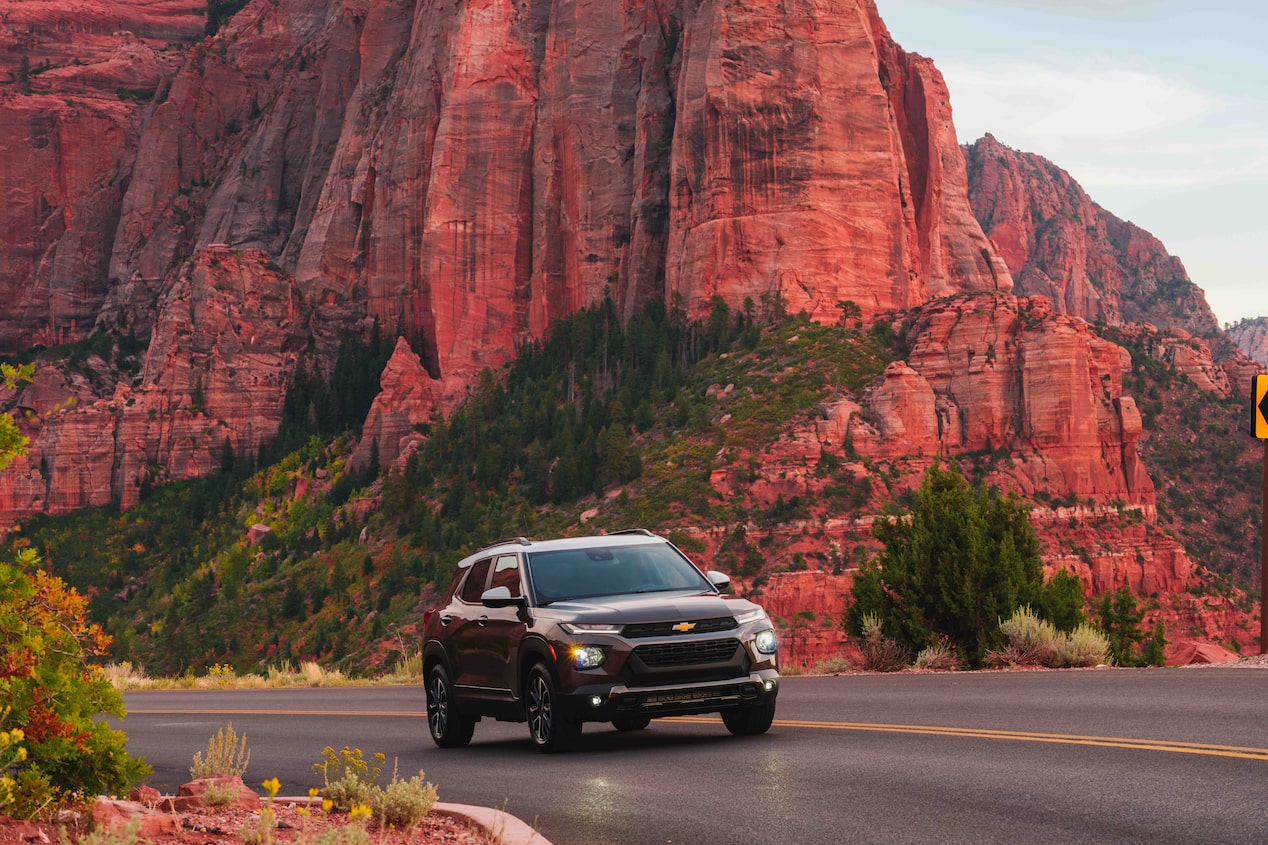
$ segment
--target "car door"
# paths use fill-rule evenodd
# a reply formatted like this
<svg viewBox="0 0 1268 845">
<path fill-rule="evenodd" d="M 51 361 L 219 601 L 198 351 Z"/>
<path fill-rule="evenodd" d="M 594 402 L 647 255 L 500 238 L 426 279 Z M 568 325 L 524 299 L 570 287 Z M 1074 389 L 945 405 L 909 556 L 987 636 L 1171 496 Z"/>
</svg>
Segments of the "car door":
<svg viewBox="0 0 1268 845">
<path fill-rule="evenodd" d="M 442 612 L 441 624 L 449 628 L 450 657 L 455 685 L 462 687 L 480 687 L 482 678 L 488 671 L 488 656 L 481 651 L 486 650 L 485 635 L 486 610 L 480 602 L 480 597 L 487 588 L 488 577 L 492 567 L 492 558 L 485 558 L 474 563 L 451 605 Z"/>
<path fill-rule="evenodd" d="M 528 617 L 526 609 L 522 606 L 511 605 L 503 608 L 486 608 L 485 634 L 487 638 L 489 660 L 488 665 L 489 675 L 484 679 L 486 687 L 500 694 L 513 695 L 516 690 L 517 658 L 520 643 L 526 633 Z M 500 555 L 494 560 L 489 588 L 506 587 L 515 599 L 526 596 L 522 575 L 519 555 L 514 553 Z"/>
</svg>

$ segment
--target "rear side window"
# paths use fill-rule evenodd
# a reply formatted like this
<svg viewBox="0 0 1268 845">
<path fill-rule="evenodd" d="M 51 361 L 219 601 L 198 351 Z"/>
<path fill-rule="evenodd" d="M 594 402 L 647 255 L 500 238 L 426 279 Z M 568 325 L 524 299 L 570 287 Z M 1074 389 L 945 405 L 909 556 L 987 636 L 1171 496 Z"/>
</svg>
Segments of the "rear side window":
<svg viewBox="0 0 1268 845">
<path fill-rule="evenodd" d="M 492 560 L 488 558 L 477 561 L 473 564 L 464 584 L 460 596 L 461 600 L 466 603 L 477 604 L 485 590 L 485 585 Z"/>
<path fill-rule="evenodd" d="M 503 586 L 508 588 L 512 597 L 518 597 L 523 596 L 519 571 L 518 555 L 513 554 L 499 556 L 495 561 L 490 589 Z"/>
</svg>

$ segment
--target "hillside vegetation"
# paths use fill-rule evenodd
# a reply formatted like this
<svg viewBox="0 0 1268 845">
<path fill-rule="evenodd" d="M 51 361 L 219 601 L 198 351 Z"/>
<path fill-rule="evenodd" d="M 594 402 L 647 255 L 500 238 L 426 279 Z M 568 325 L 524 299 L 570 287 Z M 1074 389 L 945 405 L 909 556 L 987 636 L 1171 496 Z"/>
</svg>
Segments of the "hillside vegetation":
<svg viewBox="0 0 1268 845">
<path fill-rule="evenodd" d="M 692 325 L 672 303 L 654 302 L 624 326 L 606 301 L 558 322 L 544 341 L 529 345 L 507 368 L 483 374 L 465 405 L 421 428 L 429 436 L 414 456 L 382 473 L 376 462 L 356 472 L 347 463 L 389 346 L 376 335 L 364 346 L 347 339 L 329 379 L 315 365 L 302 369 L 290 394 L 278 452 L 228 461 L 217 476 L 155 489 L 126 513 L 110 508 L 32 519 L 11 542 L 36 548 L 55 571 L 90 597 L 90 615 L 114 636 L 111 658 L 144 666 L 152 674 L 200 673 L 224 665 L 241 672 L 314 660 L 351 673 L 379 673 L 417 647 L 417 625 L 436 590 L 447 583 L 458 558 L 506 535 L 542 536 L 642 526 L 665 532 L 690 553 L 706 550 L 701 530 L 713 530 L 709 565 L 743 576 L 815 567 L 838 572 L 870 557 L 876 545 L 866 540 L 849 549 L 823 541 L 790 548 L 798 538 L 822 537 L 826 520 L 874 515 L 891 499 L 910 501 L 910 486 L 896 468 L 821 456 L 813 470 L 818 496 L 757 505 L 752 497 L 719 495 L 710 480 L 720 468 L 757 480 L 763 457 L 797 427 L 812 424 L 826 401 L 859 399 L 890 362 L 904 357 L 903 331 L 884 321 L 864 331 L 845 302 L 839 326 L 825 326 L 785 313 L 780 301 L 748 302 L 737 313 L 718 300 L 708 321 Z M 1236 403 L 1211 399 L 1136 351 L 1128 391 L 1139 396 L 1150 434 L 1141 445 L 1159 488 L 1163 525 L 1185 542 L 1197 561 L 1247 583 L 1254 521 L 1244 438 L 1220 438 L 1235 425 Z M 1197 503 L 1230 496 L 1225 513 L 1203 516 Z M 976 478 L 982 456 L 963 455 L 960 465 Z"/>
<path fill-rule="evenodd" d="M 310 659 L 353 671 L 376 672 L 397 655 L 417 647 L 411 633 L 435 588 L 446 583 L 459 557 L 487 542 L 518 533 L 541 536 L 579 530 L 578 513 L 598 508 L 584 531 L 640 525 L 673 532 L 676 527 L 785 518 L 804 503 L 782 503 L 784 513 L 752 514 L 714 494 L 708 480 L 719 457 L 778 439 L 782 423 L 813 415 L 826 390 L 858 393 L 895 357 L 892 332 L 886 323 L 871 331 L 822 326 L 785 314 L 776 300 L 733 313 L 720 301 L 705 324 L 688 324 L 681 311 L 656 302 L 624 327 L 607 301 L 559 322 L 544 342 L 532 345 L 502 373 L 486 373 L 469 401 L 447 419 L 428 426 L 429 439 L 411 460 L 381 477 L 347 468 L 355 431 L 331 432 L 347 415 L 319 415 L 317 408 L 356 406 L 347 396 L 363 387 L 341 373 L 382 365 L 380 348 L 347 349 L 330 380 L 311 371 L 296 380 L 281 441 L 301 444 L 275 459 L 261 455 L 259 468 L 241 457 L 210 478 L 156 488 L 126 513 L 109 508 L 31 519 L 11 542 L 37 548 L 56 572 L 90 596 L 90 612 L 114 637 L 112 658 L 144 665 L 150 673 L 200 672 L 226 664 L 242 671 Z M 732 544 L 730 563 L 756 573 L 763 564 L 752 543 Z M 722 425 L 717 385 L 731 385 Z M 700 545 L 681 531 L 674 536 L 689 549 Z"/>
</svg>

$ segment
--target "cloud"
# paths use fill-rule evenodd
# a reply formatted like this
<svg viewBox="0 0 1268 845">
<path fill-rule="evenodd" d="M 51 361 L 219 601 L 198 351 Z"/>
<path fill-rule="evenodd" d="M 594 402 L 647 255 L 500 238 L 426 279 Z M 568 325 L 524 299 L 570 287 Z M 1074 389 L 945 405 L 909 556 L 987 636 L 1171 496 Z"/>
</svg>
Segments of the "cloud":
<svg viewBox="0 0 1268 845">
<path fill-rule="evenodd" d="M 1020 135 L 1019 143 L 1033 139 L 1096 139 L 1101 141 L 1143 136 L 1191 122 L 1221 110 L 1225 105 L 1220 99 L 1181 82 L 1131 68 L 1080 66 L 1064 67 L 1048 64 L 1014 62 L 970 65 L 958 61 L 938 62 L 950 89 L 957 128 L 974 136 L 995 127 L 1005 127 Z"/>
<path fill-rule="evenodd" d="M 1132 67 L 1016 61 L 969 64 L 959 59 L 939 63 L 949 86 L 958 138 L 968 143 L 989 131 L 1009 146 L 1045 156 L 1074 175 L 1089 192 L 1111 188 L 1174 191 L 1240 182 L 1268 182 L 1268 124 L 1237 124 L 1239 105 L 1182 81 Z"/>
</svg>

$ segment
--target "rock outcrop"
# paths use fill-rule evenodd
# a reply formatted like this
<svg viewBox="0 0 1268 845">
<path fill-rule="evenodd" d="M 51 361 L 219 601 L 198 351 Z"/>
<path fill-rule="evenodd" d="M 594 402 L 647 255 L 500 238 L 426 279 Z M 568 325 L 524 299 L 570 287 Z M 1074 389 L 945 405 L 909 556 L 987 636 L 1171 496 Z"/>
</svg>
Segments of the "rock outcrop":
<svg viewBox="0 0 1268 845">
<path fill-rule="evenodd" d="M 155 335 L 138 375 L 111 381 L 108 366 L 99 359 L 86 362 L 90 374 L 68 374 L 47 366 L 37 371 L 34 381 L 7 398 L 10 405 L 31 412 L 20 417 L 21 427 L 31 439 L 28 451 L 0 476 L 0 511 L 10 520 L 38 512 L 59 513 L 114 501 L 126 507 L 136 502 L 144 486 L 202 476 L 222 467 L 231 454 L 250 456 L 276 435 L 286 393 L 299 354 L 307 344 L 308 326 L 302 322 L 300 302 L 292 281 L 272 268 L 266 253 L 209 249 L 188 264 L 159 304 Z"/>
<path fill-rule="evenodd" d="M 915 455 L 936 456 L 975 452 L 1010 455 L 991 471 L 999 481 L 1027 496 L 1056 491 L 1102 502 L 1117 500 L 1151 508 L 1155 503 L 1153 485 L 1136 452 L 1142 421 L 1132 398 L 1121 395 L 1122 375 L 1132 364 L 1125 350 L 1097 336 L 1084 321 L 1054 313 L 1046 297 L 1020 299 L 1007 295 L 984 294 L 947 299 L 923 308 L 912 332 L 914 345 L 906 363 L 892 364 L 864 402 L 875 425 L 855 416 L 844 432 L 853 449 L 865 458 L 895 460 Z M 827 442 L 824 448 L 842 449 L 842 441 Z"/>
<path fill-rule="evenodd" d="M 1255 319 L 1243 321 L 1227 329 L 1227 333 L 1237 346 L 1244 354 L 1264 368 L 1268 368 L 1268 317 L 1260 317 Z"/>
<path fill-rule="evenodd" d="M 1058 312 L 1113 325 L 1124 323 L 1150 323 L 1163 328 L 1179 328 L 1200 336 L 1213 334 L 1219 326 L 1200 289 L 1192 283 L 1179 259 L 1170 255 L 1155 237 L 1095 204 L 1069 174 L 1042 157 L 1010 149 L 988 134 L 967 148 L 969 199 L 978 220 L 1012 273 L 1018 294 L 1048 296 Z"/>
</svg>

